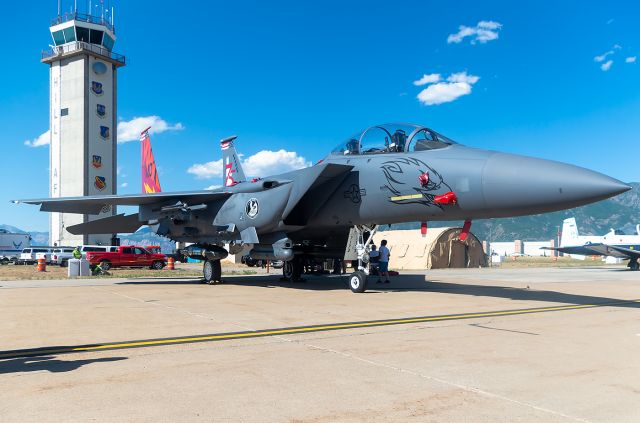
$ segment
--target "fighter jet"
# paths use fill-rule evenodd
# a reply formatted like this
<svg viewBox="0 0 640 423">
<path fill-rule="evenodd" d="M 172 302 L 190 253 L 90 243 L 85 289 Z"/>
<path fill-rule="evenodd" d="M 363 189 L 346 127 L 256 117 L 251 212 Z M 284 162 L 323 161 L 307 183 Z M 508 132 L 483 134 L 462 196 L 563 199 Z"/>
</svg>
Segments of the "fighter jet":
<svg viewBox="0 0 640 423">
<path fill-rule="evenodd" d="M 151 193 L 142 195 L 115 195 L 22 200 L 16 202 L 40 205 L 40 211 L 96 214 L 106 205 L 139 206 L 138 213 L 127 215 L 122 214 L 66 228 L 70 233 L 128 233 L 146 224 L 158 234 L 176 241 L 194 243 L 184 251 L 189 256 L 203 259 L 203 276 L 207 283 L 221 282 L 220 260 L 228 254 L 247 252 L 254 259 L 285 260 L 284 275 L 293 280 L 299 280 L 306 259 L 310 257 L 343 258 L 350 232 L 355 235 L 358 267 L 347 279 L 352 292 L 363 292 L 366 288 L 368 270 L 365 263 L 372 237 L 379 225 L 416 221 L 461 220 L 465 222 L 460 239 L 465 240 L 472 220 L 537 214 L 571 208 L 602 200 L 626 191 L 631 188 L 620 181 L 590 170 L 553 161 L 467 147 L 425 126 L 409 124 L 385 124 L 372 126 L 346 139 L 315 165 L 279 175 L 246 179 L 233 145 L 235 137 L 223 140 L 223 187 L 217 190 Z"/>
<path fill-rule="evenodd" d="M 640 258 L 640 225 L 636 226 L 636 235 L 628 235 L 620 230 L 611 229 L 610 232 L 603 236 L 583 236 L 579 235 L 575 217 L 563 220 L 562 235 L 559 247 L 542 247 L 542 249 L 553 250 L 567 254 L 589 256 L 610 256 L 629 260 L 627 266 L 631 270 L 639 270 L 640 266 L 638 262 Z"/>
</svg>

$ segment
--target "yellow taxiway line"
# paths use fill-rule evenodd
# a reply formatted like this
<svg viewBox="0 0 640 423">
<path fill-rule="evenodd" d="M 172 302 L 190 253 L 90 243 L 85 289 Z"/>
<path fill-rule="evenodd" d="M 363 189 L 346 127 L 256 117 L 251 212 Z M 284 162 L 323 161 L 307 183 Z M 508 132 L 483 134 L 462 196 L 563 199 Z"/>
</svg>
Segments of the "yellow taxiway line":
<svg viewBox="0 0 640 423">
<path fill-rule="evenodd" d="M 570 305 L 523 309 L 429 316 L 353 322 L 316 325 L 226 333 L 211 334 L 157 339 L 139 340 L 85 345 L 46 347 L 27 349 L 0 351 L 0 359 L 7 359 L 23 357 L 31 357 L 58 354 L 63 354 L 157 346 L 229 340 L 270 336 L 299 334 L 326 331 L 364 328 L 393 325 L 468 319 L 531 314 L 547 312 L 575 310 L 611 306 L 618 306 L 627 304 L 640 303 L 640 300 L 622 300 L 620 301 L 596 304 Z"/>
</svg>

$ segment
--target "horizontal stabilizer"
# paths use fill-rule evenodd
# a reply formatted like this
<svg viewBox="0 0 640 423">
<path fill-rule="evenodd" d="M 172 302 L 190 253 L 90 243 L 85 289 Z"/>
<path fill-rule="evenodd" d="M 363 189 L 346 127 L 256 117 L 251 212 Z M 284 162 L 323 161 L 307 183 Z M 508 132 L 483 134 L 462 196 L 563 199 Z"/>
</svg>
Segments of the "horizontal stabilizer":
<svg viewBox="0 0 640 423">
<path fill-rule="evenodd" d="M 104 206 L 116 206 L 121 205 L 136 206 L 154 204 L 160 204 L 181 201 L 188 204 L 203 203 L 222 198 L 228 197 L 231 193 L 211 190 L 204 190 L 202 191 L 168 192 L 159 193 L 124 195 L 114 195 L 71 197 L 50 198 L 21 200 L 14 200 L 13 203 L 23 203 L 37 205 L 41 205 L 40 211 L 88 214 L 99 214 Z"/>
<path fill-rule="evenodd" d="M 129 215 L 120 214 L 113 216 L 67 227 L 66 230 L 72 234 L 76 235 L 114 233 L 134 233 L 147 222 L 139 222 L 139 216 L 137 213 Z"/>
</svg>

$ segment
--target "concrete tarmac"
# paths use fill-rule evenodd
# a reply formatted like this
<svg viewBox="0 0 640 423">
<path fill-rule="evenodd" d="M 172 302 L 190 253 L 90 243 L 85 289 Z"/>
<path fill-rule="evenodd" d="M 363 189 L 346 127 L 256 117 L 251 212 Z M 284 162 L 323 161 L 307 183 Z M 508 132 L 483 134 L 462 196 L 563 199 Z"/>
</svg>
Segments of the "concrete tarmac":
<svg viewBox="0 0 640 423">
<path fill-rule="evenodd" d="M 155 278 L 128 280 L 106 279 L 47 281 L 0 281 L 0 357 L 0 421 L 275 421 L 279 422 L 434 421 L 541 421 L 640 422 L 640 288 L 640 272 L 600 267 L 596 268 L 492 269 L 437 270 L 403 275 L 388 285 L 371 284 L 369 293 L 351 294 L 343 277 L 311 277 L 304 283 L 284 283 L 276 276 L 228 276 L 224 285 L 207 286 L 194 279 Z M 9 352 L 29 348 L 52 348 L 308 326 L 457 314 L 472 317 L 302 333 L 279 333 L 261 337 L 71 353 L 41 353 L 29 358 Z M 548 311 L 522 314 L 500 314 L 495 312 L 552 307 Z"/>
</svg>

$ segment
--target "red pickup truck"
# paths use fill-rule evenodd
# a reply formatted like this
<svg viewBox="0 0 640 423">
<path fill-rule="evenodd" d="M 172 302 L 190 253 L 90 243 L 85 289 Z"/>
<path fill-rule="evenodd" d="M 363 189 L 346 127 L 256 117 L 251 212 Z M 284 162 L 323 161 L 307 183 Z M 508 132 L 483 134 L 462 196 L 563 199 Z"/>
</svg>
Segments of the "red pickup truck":
<svg viewBox="0 0 640 423">
<path fill-rule="evenodd" d="M 95 267 L 98 263 L 104 271 L 114 267 L 148 267 L 152 269 L 161 270 L 166 264 L 167 259 L 165 255 L 152 253 L 141 247 L 133 246 L 120 246 L 116 252 L 86 252 L 86 259 L 90 261 L 90 266 Z"/>
</svg>

